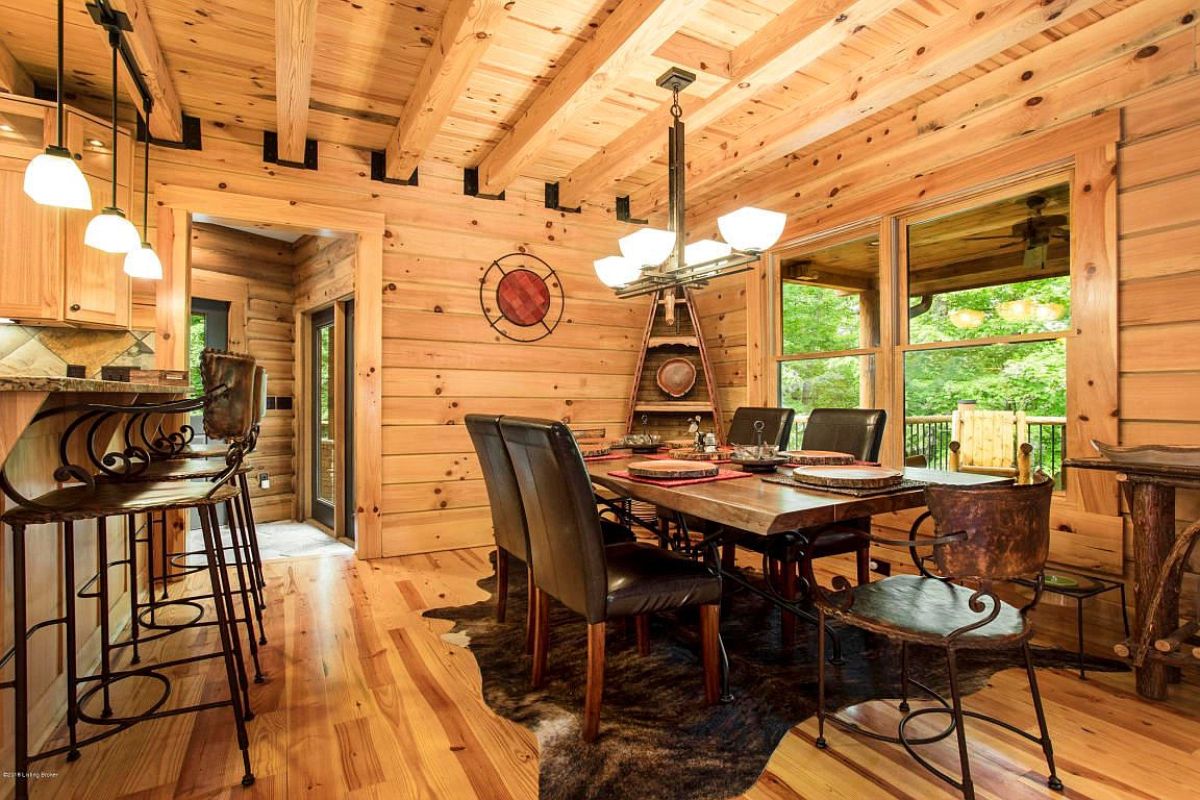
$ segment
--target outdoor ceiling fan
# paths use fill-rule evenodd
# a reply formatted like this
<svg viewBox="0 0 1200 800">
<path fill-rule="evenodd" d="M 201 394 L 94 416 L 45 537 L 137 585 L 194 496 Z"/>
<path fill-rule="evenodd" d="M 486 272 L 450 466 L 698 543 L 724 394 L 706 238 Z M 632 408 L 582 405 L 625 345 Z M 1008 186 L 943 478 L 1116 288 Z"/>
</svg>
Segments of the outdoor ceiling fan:
<svg viewBox="0 0 1200 800">
<path fill-rule="evenodd" d="M 1002 235 L 965 237 L 971 241 L 994 240 L 1023 241 L 1025 245 L 1023 261 L 1023 266 L 1028 270 L 1045 269 L 1049 246 L 1054 239 L 1068 241 L 1070 236 L 1068 227 L 1069 217 L 1059 214 L 1044 216 L 1044 210 L 1048 201 L 1044 195 L 1034 194 L 1025 199 L 1025 203 L 1029 210 L 1029 215 L 1025 220 L 1012 225 L 1012 234 Z"/>
</svg>

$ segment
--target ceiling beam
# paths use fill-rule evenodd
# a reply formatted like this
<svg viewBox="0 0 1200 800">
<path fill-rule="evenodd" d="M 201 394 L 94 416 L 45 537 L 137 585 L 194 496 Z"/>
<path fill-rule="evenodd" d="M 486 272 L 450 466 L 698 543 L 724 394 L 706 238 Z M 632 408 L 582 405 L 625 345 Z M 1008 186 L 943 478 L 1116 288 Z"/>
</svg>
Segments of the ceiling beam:
<svg viewBox="0 0 1200 800">
<path fill-rule="evenodd" d="M 695 12 L 705 5 L 706 0 L 626 0 L 617 5 L 612 13 L 514 123 L 509 131 L 478 165 L 479 194 L 497 195 L 563 133 L 565 129 L 616 87 L 638 61 L 654 52 Z"/>
<path fill-rule="evenodd" d="M 4 43 L 0 40 L 0 90 L 14 94 L 29 96 L 34 95 L 34 82 L 21 64 L 17 61 Z"/>
<path fill-rule="evenodd" d="M 812 143 L 839 132 L 1015 45 L 1099 4 L 1100 0 L 1017 0 L 999 5 L 993 0 L 968 0 L 954 13 L 916 37 L 903 49 L 872 59 L 838 81 L 808 96 L 802 106 L 785 111 L 710 150 L 689 159 L 686 178 L 689 188 L 698 188 L 729 180 L 788 155 Z M 631 207 L 640 216 L 665 209 L 669 195 L 665 178 L 631 193 Z"/>
<path fill-rule="evenodd" d="M 687 102 L 685 122 L 690 133 L 703 129 L 769 88 L 785 81 L 798 71 L 844 43 L 880 17 L 896 8 L 904 0 L 799 0 L 732 51 L 729 58 L 730 82 L 704 100 Z M 560 182 L 560 205 L 576 208 L 585 198 L 610 191 L 613 182 L 628 176 L 667 154 L 664 137 L 640 135 L 628 131 L 600 150 Z M 671 101 L 665 100 L 638 123 L 652 122 L 668 126 Z"/>
<path fill-rule="evenodd" d="M 495 30 L 505 16 L 505 0 L 451 0 L 434 44 L 424 62 L 411 95 L 406 103 L 400 119 L 387 144 L 386 175 L 390 178 L 403 180 L 410 176 L 465 88 L 474 70 L 490 44 Z"/>
<path fill-rule="evenodd" d="M 181 104 L 169 72 L 166 61 L 159 44 L 145 0 L 111 0 L 110 4 L 114 10 L 126 13 L 133 30 L 125 32 L 123 37 L 136 61 L 143 82 L 153 102 L 150 129 L 153 137 L 177 142 L 183 140 L 183 117 Z M 141 99 L 135 87 L 133 91 L 135 107 L 141 110 Z"/>
<path fill-rule="evenodd" d="M 304 161 L 309 113 L 314 55 L 317 0 L 275 0 L 276 104 L 279 161 L 299 163 Z"/>
</svg>

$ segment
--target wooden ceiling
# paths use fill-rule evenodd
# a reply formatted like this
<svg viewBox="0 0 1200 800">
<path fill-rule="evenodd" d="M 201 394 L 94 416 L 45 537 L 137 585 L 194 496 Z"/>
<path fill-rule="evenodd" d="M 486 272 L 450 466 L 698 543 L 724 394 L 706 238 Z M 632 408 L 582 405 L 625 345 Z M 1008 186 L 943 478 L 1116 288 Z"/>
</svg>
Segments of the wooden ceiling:
<svg viewBox="0 0 1200 800">
<path fill-rule="evenodd" d="M 701 202 L 778 167 L 782 160 L 966 83 L 1019 57 L 1135 4 L 1133 0 L 538 0 L 110 0 L 134 20 L 133 48 L 159 100 L 153 126 L 158 136 L 177 133 L 177 113 L 280 133 L 280 151 L 296 159 L 305 137 L 389 152 L 389 174 L 403 179 L 421 158 L 479 169 L 481 192 L 498 193 L 516 174 L 560 183 L 564 206 L 631 194 L 635 212 L 660 209 L 665 197 L 665 138 L 668 98 L 654 80 L 674 63 L 697 72 L 700 79 L 684 93 L 684 118 L 689 126 L 689 201 Z M 40 86 L 53 87 L 54 0 L 0 0 L 0 42 Z M 67 89 L 87 99 L 109 97 L 106 37 L 91 21 L 82 0 L 67 2 Z M 1166 6 L 1171 0 L 1141 0 Z"/>
</svg>

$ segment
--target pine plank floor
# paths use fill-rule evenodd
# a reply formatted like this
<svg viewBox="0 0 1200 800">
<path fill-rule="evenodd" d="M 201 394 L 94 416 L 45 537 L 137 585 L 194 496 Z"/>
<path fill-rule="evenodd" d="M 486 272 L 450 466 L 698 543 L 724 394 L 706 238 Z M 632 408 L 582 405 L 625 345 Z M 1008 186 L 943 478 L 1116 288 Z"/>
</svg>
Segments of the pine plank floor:
<svg viewBox="0 0 1200 800">
<path fill-rule="evenodd" d="M 252 689 L 257 718 L 249 725 L 257 784 L 247 791 L 239 787 L 240 763 L 226 709 L 145 723 L 86 750 L 76 764 L 53 759 L 39 765 L 53 776 L 37 782 L 31 796 L 41 798 L 413 798 L 513 800 L 537 797 L 537 743 L 532 733 L 493 714 L 481 700 L 477 665 L 468 651 L 440 638 L 450 624 L 421 619 L 423 609 L 483 599 L 474 582 L 490 569 L 487 550 L 466 550 L 365 562 L 333 556 L 267 562 L 269 644 L 263 653 L 268 682 Z M 1070 798 L 1193 798 L 1200 780 L 1200 695 L 1197 685 L 1174 687 L 1172 704 L 1151 704 L 1135 698 L 1130 675 L 1096 675 L 1085 681 L 1066 671 L 1039 672 L 1060 770 Z M 954 798 L 957 794 L 920 768 L 899 748 L 830 731 L 830 751 L 815 750 L 815 718 L 789 732 L 745 800 L 796 800 L 802 798 Z M 1063 797 L 1044 788 L 1041 750 L 1007 731 L 969 724 L 976 789 L 981 798 Z M 1002 716 L 1035 729 L 1023 671 L 1010 670 L 997 674 L 985 690 L 967 699 L 967 707 Z M 178 676 L 176 689 L 187 699 L 223 696 L 225 679 L 213 661 Z M 161 647 L 175 653 L 203 646 L 212 632 L 169 637 Z M 933 748 L 936 764 L 955 772 L 957 753 L 949 740 Z M 876 702 L 856 711 L 865 722 L 885 720 L 895 710 Z"/>
</svg>

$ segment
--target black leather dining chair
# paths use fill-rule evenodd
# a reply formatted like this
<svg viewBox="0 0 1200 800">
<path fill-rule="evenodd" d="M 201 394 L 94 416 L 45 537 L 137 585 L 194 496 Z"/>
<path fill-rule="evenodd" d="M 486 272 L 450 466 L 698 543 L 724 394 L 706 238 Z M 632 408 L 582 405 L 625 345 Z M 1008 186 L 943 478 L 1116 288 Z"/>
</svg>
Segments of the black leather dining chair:
<svg viewBox="0 0 1200 800">
<path fill-rule="evenodd" d="M 754 407 L 744 406 L 736 409 L 727 436 L 728 442 L 732 445 L 758 445 L 758 433 L 754 426 L 759 422 L 763 422 L 762 443 L 777 446 L 781 449 L 786 449 L 791 437 L 795 412 L 792 408 L 772 407 Z"/>
<path fill-rule="evenodd" d="M 512 462 L 503 440 L 500 425 L 501 415 L 487 414 L 468 414 L 463 418 L 478 457 L 491 511 L 496 548 L 497 600 L 497 621 L 504 623 L 506 616 L 511 557 L 516 558 L 529 568 L 530 563 L 527 527 L 523 505 Z M 635 535 L 626 527 L 610 520 L 602 520 L 602 533 L 606 545 L 635 540 Z M 530 652 L 533 642 L 533 576 L 529 571 L 526 649 Z"/>
<path fill-rule="evenodd" d="M 783 598 L 793 601 L 797 598 L 801 560 L 855 553 L 857 578 L 859 585 L 870 581 L 870 517 L 840 521 L 835 525 L 803 530 L 804 538 L 811 543 L 805 552 L 795 552 L 783 546 L 783 538 L 746 535 L 729 537 L 739 546 L 767 556 L 767 580 L 777 587 Z M 847 453 L 862 461 L 877 461 L 886 424 L 886 412 L 878 409 L 851 409 L 817 408 L 810 413 L 803 435 L 800 450 L 823 450 Z M 784 612 L 781 622 L 781 633 L 784 646 L 789 647 L 794 643 L 796 618 Z M 732 566 L 734 558 L 729 544 L 723 552 L 723 562 L 727 568 Z"/>
<path fill-rule="evenodd" d="M 529 564 L 526 523 L 518 486 L 509 455 L 503 441 L 499 424 L 500 415 L 468 414 L 463 419 L 478 457 L 490 506 L 496 547 L 497 605 L 497 621 L 504 623 L 506 616 L 510 561 L 511 556 L 525 564 Z M 527 622 L 527 650 L 532 646 L 533 582 L 530 574 Z"/>
<path fill-rule="evenodd" d="M 582 738 L 590 743 L 598 734 L 604 677 L 606 624 L 610 619 L 634 617 L 691 606 L 699 606 L 705 698 L 714 703 L 719 695 L 718 639 L 721 580 L 702 564 L 679 554 L 647 543 L 630 542 L 606 546 L 588 472 L 570 431 L 561 422 L 505 417 L 498 422 L 513 465 L 525 512 L 534 584 L 534 650 L 532 676 L 535 688 L 543 684 L 549 640 L 549 597 L 584 617 L 588 625 L 588 663 Z"/>
</svg>

